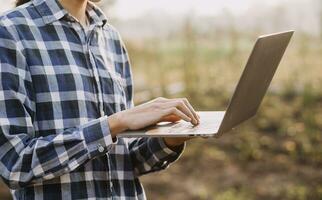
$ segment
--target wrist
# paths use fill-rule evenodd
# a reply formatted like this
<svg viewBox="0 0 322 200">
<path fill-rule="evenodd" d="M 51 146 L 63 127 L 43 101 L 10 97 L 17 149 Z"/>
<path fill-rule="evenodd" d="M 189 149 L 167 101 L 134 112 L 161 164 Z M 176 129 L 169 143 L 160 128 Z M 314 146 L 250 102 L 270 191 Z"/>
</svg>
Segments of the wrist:
<svg viewBox="0 0 322 200">
<path fill-rule="evenodd" d="M 110 128 L 110 133 L 112 137 L 113 138 L 114 138 L 120 133 L 128 129 L 127 128 L 125 125 L 126 124 L 122 122 L 121 112 L 119 112 L 109 116 L 108 119 L 108 124 Z"/>
<path fill-rule="evenodd" d="M 170 150 L 171 148 L 175 148 L 183 144 L 185 141 L 179 141 L 175 138 L 163 138 L 164 142 L 168 148 L 169 146 Z"/>
<path fill-rule="evenodd" d="M 180 139 L 179 140 L 181 141 L 176 141 L 176 139 L 174 138 L 163 138 L 165 145 L 170 149 L 175 152 L 177 152 L 177 153 L 182 151 L 184 146 L 185 141 Z"/>
</svg>

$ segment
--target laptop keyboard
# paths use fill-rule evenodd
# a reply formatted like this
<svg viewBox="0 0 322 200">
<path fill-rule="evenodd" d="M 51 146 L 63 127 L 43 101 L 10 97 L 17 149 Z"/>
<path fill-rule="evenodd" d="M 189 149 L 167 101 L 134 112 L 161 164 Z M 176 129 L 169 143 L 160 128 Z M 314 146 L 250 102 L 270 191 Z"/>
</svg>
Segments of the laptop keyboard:
<svg viewBox="0 0 322 200">
<path fill-rule="evenodd" d="M 216 132 L 218 128 L 218 126 L 214 126 L 213 122 L 212 124 L 203 123 L 196 126 L 195 126 L 190 123 L 183 122 L 175 124 L 168 129 L 169 133 L 177 133 L 175 134 L 182 133 L 203 133 Z"/>
</svg>

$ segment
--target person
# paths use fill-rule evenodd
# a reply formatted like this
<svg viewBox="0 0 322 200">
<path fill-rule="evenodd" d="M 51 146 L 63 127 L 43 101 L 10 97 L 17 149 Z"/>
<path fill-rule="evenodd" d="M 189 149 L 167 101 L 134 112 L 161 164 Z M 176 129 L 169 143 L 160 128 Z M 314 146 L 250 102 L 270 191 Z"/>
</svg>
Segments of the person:
<svg viewBox="0 0 322 200">
<path fill-rule="evenodd" d="M 200 119 L 189 102 L 184 98 L 171 99 L 158 98 L 138 106 L 133 106 L 133 93 L 132 74 L 127 51 L 117 31 L 108 22 L 101 10 L 89 0 L 18 0 L 16 8 L 0 16 L 0 165 L 1 177 L 11 190 L 14 199 L 146 199 L 145 192 L 139 180 L 141 175 L 162 170 L 178 159 L 184 150 L 186 138 L 145 138 L 125 139 L 116 137 L 126 130 L 134 130 L 165 121 L 173 122 L 182 119 L 196 125 Z"/>
</svg>

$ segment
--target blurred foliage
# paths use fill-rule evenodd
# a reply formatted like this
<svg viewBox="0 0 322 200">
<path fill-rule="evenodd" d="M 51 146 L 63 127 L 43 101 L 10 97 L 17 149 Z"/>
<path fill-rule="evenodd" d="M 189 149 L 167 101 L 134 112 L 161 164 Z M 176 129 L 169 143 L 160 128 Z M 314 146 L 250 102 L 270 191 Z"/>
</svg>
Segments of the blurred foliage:
<svg viewBox="0 0 322 200">
<path fill-rule="evenodd" d="M 269 90 L 256 117 L 241 126 L 236 130 L 219 138 L 206 140 L 200 139 L 189 141 L 184 154 L 179 161 L 166 171 L 151 175 L 142 178 L 149 199 L 226 199 L 230 200 L 249 199 L 258 199 L 273 200 L 283 199 L 294 200 L 311 199 L 315 200 L 322 199 L 322 138 L 321 134 L 322 126 L 322 58 L 322 39 L 298 32 L 294 37 L 286 53 Z M 177 97 L 186 96 L 197 110 L 224 110 L 227 105 L 257 36 L 263 34 L 258 30 L 251 34 L 236 31 L 233 26 L 226 30 L 215 30 L 206 34 L 199 33 L 190 22 L 189 17 L 182 27 L 182 32 L 176 33 L 162 40 L 156 40 L 150 39 L 143 42 L 127 41 L 128 47 L 132 60 L 135 81 L 136 95 L 136 104 L 158 96 Z"/>
</svg>

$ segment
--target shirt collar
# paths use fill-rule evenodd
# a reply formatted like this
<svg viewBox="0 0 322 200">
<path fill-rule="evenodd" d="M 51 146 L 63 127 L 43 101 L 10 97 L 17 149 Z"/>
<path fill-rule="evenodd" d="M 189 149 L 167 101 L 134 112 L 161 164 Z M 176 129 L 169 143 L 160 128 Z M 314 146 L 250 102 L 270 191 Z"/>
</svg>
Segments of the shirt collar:
<svg viewBox="0 0 322 200">
<path fill-rule="evenodd" d="M 33 3 L 35 7 L 41 15 L 45 23 L 48 24 L 52 23 L 59 20 L 68 15 L 68 13 L 57 0 L 33 0 Z M 102 26 L 103 26 L 107 23 L 107 19 L 102 10 L 99 8 L 94 4 L 90 2 L 88 2 L 87 9 L 87 11 L 90 21 L 91 24 L 96 24 Z"/>
<path fill-rule="evenodd" d="M 87 7 L 87 12 L 89 16 L 90 22 L 92 24 L 96 24 L 102 26 L 103 26 L 107 23 L 107 19 L 105 15 L 102 10 L 93 3 L 92 2 L 88 2 Z"/>
</svg>

